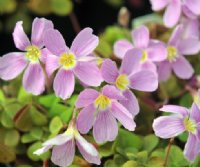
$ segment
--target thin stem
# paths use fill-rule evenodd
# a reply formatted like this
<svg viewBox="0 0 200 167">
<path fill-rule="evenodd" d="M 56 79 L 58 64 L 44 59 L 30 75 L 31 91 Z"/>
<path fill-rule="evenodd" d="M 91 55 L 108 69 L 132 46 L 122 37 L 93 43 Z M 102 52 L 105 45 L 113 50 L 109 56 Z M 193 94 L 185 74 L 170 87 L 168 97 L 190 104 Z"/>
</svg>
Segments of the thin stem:
<svg viewBox="0 0 200 167">
<path fill-rule="evenodd" d="M 43 167 L 49 167 L 49 163 L 48 160 L 44 160 L 43 165 Z"/>
<path fill-rule="evenodd" d="M 69 17 L 71 21 L 74 31 L 78 34 L 80 32 L 81 28 L 77 18 L 74 12 L 71 12 L 69 15 Z"/>
<path fill-rule="evenodd" d="M 170 152 L 172 144 L 173 144 L 174 138 L 171 138 L 169 142 L 166 155 L 164 165 L 164 167 L 167 167 L 167 164 Z"/>
</svg>

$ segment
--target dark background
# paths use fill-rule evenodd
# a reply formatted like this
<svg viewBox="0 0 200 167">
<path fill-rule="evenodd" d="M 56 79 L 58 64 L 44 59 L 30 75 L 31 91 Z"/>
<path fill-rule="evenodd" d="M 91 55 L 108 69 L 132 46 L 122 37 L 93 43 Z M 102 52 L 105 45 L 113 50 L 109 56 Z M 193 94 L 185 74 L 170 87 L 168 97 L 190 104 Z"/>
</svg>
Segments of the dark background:
<svg viewBox="0 0 200 167">
<path fill-rule="evenodd" d="M 106 26 L 116 24 L 117 20 L 117 17 L 120 7 L 114 7 L 108 3 L 103 0 L 74 0 L 74 12 L 77 17 L 78 20 L 81 28 L 88 27 L 88 26 L 94 29 L 94 32 L 97 34 L 102 31 L 103 31 Z M 73 29 L 71 22 L 68 16 L 64 17 L 57 16 L 52 14 L 53 15 L 44 16 L 48 19 L 52 20 L 55 26 L 55 28 L 59 30 L 63 35 L 66 40 L 67 45 L 70 45 L 72 41 L 76 34 Z M 135 17 L 144 15 L 148 13 L 151 13 L 151 9 L 150 5 L 149 0 L 124 0 L 124 5 L 122 6 L 126 6 L 129 10 L 131 14 L 131 18 L 135 18 Z M 0 33 L 0 56 L 9 52 L 16 51 L 18 51 L 17 50 L 14 45 L 11 33 L 5 33 L 7 32 L 3 29 Z M 6 19 L 7 15 L 0 15 L 0 19 L 3 23 Z M 34 17 L 44 17 L 32 14 L 31 15 L 31 16 L 34 20 Z"/>
</svg>

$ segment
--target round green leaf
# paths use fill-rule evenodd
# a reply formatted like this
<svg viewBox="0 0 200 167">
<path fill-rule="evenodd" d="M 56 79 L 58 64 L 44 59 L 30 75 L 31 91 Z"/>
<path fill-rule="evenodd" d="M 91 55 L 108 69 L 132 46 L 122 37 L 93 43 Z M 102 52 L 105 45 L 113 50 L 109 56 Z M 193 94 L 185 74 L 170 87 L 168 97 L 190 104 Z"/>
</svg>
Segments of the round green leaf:
<svg viewBox="0 0 200 167">
<path fill-rule="evenodd" d="M 63 124 L 60 118 L 61 117 L 56 116 L 58 117 L 55 117 L 51 120 L 49 128 L 51 133 L 53 134 L 57 134 L 63 126 Z"/>
<path fill-rule="evenodd" d="M 51 2 L 52 9 L 54 13 L 58 15 L 63 16 L 70 14 L 73 9 L 73 5 L 71 0 L 53 0 L 49 1 Z"/>
<path fill-rule="evenodd" d="M 10 146 L 15 146 L 19 143 L 20 137 L 20 135 L 18 131 L 14 130 L 9 130 L 8 132 L 7 130 L 4 141 L 5 145 Z"/>
</svg>

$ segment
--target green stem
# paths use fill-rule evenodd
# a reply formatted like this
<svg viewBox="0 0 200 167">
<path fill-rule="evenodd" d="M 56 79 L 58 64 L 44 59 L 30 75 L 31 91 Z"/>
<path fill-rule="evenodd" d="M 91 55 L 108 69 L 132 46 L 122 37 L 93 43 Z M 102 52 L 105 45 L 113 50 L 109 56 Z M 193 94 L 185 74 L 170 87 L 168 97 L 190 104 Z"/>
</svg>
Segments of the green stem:
<svg viewBox="0 0 200 167">
<path fill-rule="evenodd" d="M 174 138 L 171 138 L 169 142 L 166 155 L 164 163 L 164 167 L 167 167 L 168 160 L 171 148 L 172 144 L 173 144 Z"/>
</svg>

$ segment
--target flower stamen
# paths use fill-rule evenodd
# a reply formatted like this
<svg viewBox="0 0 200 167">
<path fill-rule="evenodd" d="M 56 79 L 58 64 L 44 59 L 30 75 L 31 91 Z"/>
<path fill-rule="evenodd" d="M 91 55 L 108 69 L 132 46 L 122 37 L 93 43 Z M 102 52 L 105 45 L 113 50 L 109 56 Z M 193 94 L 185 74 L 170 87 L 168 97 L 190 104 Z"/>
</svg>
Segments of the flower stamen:
<svg viewBox="0 0 200 167">
<path fill-rule="evenodd" d="M 128 75 L 122 74 L 118 76 L 116 80 L 115 84 L 118 89 L 122 91 L 126 89 L 127 88 L 129 84 L 129 80 L 127 76 Z"/>
<path fill-rule="evenodd" d="M 26 50 L 27 51 L 26 54 L 25 53 L 27 59 L 33 63 L 38 62 L 40 57 L 41 57 L 41 51 L 40 50 L 37 46 L 31 45 L 27 47 Z"/>
<path fill-rule="evenodd" d="M 94 103 L 95 107 L 101 110 L 105 110 L 106 109 L 110 106 L 111 102 L 111 100 L 106 96 L 102 94 L 100 95 L 96 98 L 96 99 Z"/>
<path fill-rule="evenodd" d="M 167 57 L 168 61 L 173 62 L 171 61 L 175 61 L 178 56 L 177 51 L 177 49 L 176 48 L 172 46 L 168 46 L 167 48 L 168 56 Z"/>
<path fill-rule="evenodd" d="M 72 53 L 65 53 L 60 56 L 59 63 L 66 69 L 71 69 L 75 67 L 76 65 L 76 58 L 74 54 Z"/>
</svg>

